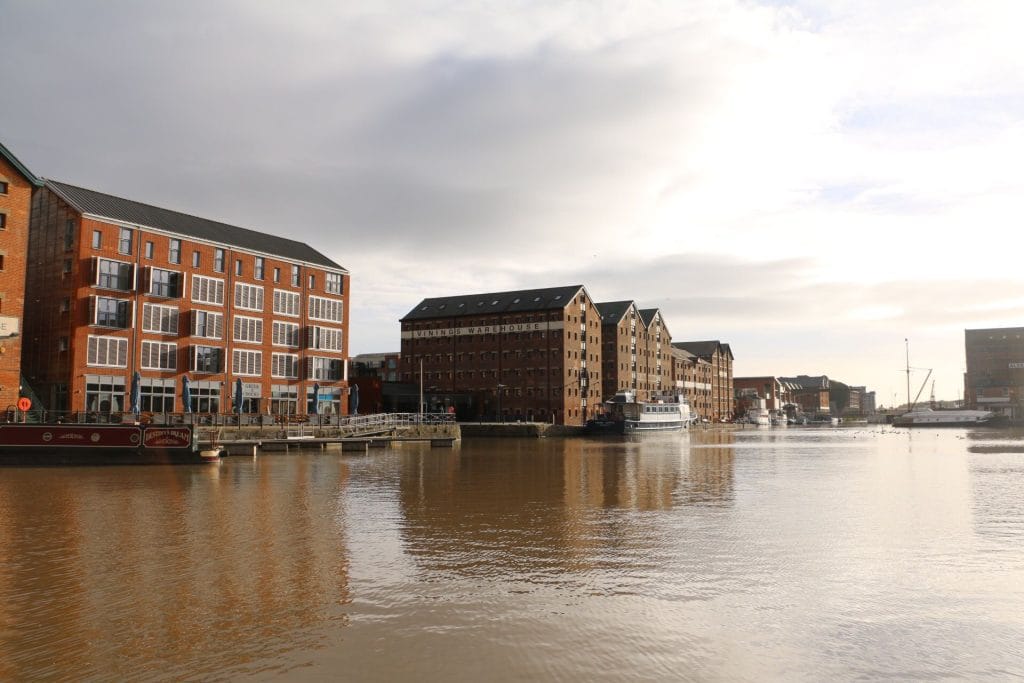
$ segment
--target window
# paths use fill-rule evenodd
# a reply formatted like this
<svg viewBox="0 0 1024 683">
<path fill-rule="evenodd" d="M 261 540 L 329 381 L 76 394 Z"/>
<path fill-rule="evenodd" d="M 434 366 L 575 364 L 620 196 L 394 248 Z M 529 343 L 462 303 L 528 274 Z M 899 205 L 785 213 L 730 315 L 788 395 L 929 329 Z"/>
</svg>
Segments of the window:
<svg viewBox="0 0 1024 683">
<path fill-rule="evenodd" d="M 183 276 L 181 272 L 166 270 L 152 267 L 149 271 L 149 294 L 156 296 L 170 298 L 179 298 L 182 294 L 182 284 Z"/>
<path fill-rule="evenodd" d="M 272 341 L 273 345 L 295 347 L 299 347 L 299 325 L 294 323 L 290 323 L 274 321 L 272 327 Z"/>
<path fill-rule="evenodd" d="M 311 290 L 315 289 L 315 275 L 311 273 L 308 277 L 308 289 Z"/>
<path fill-rule="evenodd" d="M 58 339 L 58 352 L 64 352 L 68 351 L 69 345 L 69 338 L 66 336 L 60 336 Z"/>
<path fill-rule="evenodd" d="M 175 379 L 143 378 L 140 387 L 140 409 L 145 412 L 158 413 L 174 411 L 175 391 Z"/>
<path fill-rule="evenodd" d="M 325 292 L 335 294 L 342 294 L 343 281 L 341 273 L 325 273 Z"/>
<path fill-rule="evenodd" d="M 177 367 L 177 345 L 174 343 L 150 341 L 143 340 L 141 352 L 141 367 L 145 369 L 168 370 L 175 370 Z"/>
<path fill-rule="evenodd" d="M 224 249 L 220 248 L 214 248 L 214 270 L 217 272 L 224 272 L 225 264 L 225 253 Z"/>
<path fill-rule="evenodd" d="M 297 399 L 298 393 L 296 387 L 284 385 L 271 385 L 270 409 L 272 414 L 296 414 L 297 410 Z"/>
<path fill-rule="evenodd" d="M 310 296 L 308 300 L 308 316 L 312 319 L 339 322 L 343 322 L 343 301 L 314 296 Z"/>
<path fill-rule="evenodd" d="M 131 264 L 107 259 L 95 259 L 96 276 L 93 284 L 100 288 L 128 291 L 133 288 L 133 268 Z M 65 272 L 71 272 L 71 261 L 65 261 Z"/>
<path fill-rule="evenodd" d="M 175 264 L 179 264 L 181 261 L 181 240 L 172 238 L 169 242 L 168 262 Z"/>
<path fill-rule="evenodd" d="M 317 326 L 311 326 L 307 328 L 307 348 L 314 349 L 337 351 L 342 351 L 342 330 Z"/>
<path fill-rule="evenodd" d="M 238 350 L 233 350 L 232 355 L 232 374 L 237 375 L 258 376 L 262 374 L 262 354 L 260 351 Z"/>
<path fill-rule="evenodd" d="M 120 412 L 124 405 L 125 393 L 125 377 L 86 375 L 85 409 L 90 411 L 107 412 Z"/>
<path fill-rule="evenodd" d="M 121 228 L 119 233 L 118 250 L 120 254 L 130 254 L 132 246 L 132 230 L 125 228 Z"/>
<path fill-rule="evenodd" d="M 223 349 L 218 347 L 206 346 L 194 346 L 192 356 L 192 370 L 196 372 L 205 373 L 218 373 L 223 372 Z"/>
<path fill-rule="evenodd" d="M 4 263 L 5 255 L 1 253 L 0 254 L 0 271 L 4 271 Z"/>
<path fill-rule="evenodd" d="M 211 381 L 195 381 L 190 384 L 191 402 L 191 411 L 197 413 L 218 413 L 220 410 L 220 402 L 221 388 L 219 382 Z"/>
<path fill-rule="evenodd" d="M 147 241 L 145 244 L 145 255 L 144 253 L 146 259 L 153 259 L 154 253 L 154 243 L 151 241 Z"/>
<path fill-rule="evenodd" d="M 94 230 L 92 236 L 92 249 L 100 249 L 102 246 L 102 231 L 98 230 Z"/>
<path fill-rule="evenodd" d="M 198 250 L 194 250 L 192 257 L 192 264 L 193 268 L 200 268 L 201 258 L 200 253 Z"/>
<path fill-rule="evenodd" d="M 75 228 L 74 221 L 69 219 L 65 223 L 64 235 L 63 239 L 64 243 L 64 249 L 69 250 L 73 248 L 74 244 L 74 238 Z"/>
<path fill-rule="evenodd" d="M 273 295 L 273 313 L 294 317 L 300 316 L 300 297 L 299 293 L 275 289 Z"/>
<path fill-rule="evenodd" d="M 179 314 L 178 308 L 146 303 L 143 306 L 143 323 L 142 327 L 144 332 L 150 332 L 166 334 L 178 334 Z"/>
<path fill-rule="evenodd" d="M 263 339 L 263 320 L 258 318 L 252 318 L 239 316 L 235 316 L 233 322 L 233 341 L 252 343 L 262 343 Z"/>
<path fill-rule="evenodd" d="M 192 279 L 191 298 L 192 302 L 221 305 L 224 305 L 224 280 L 197 275 L 193 275 Z"/>
<path fill-rule="evenodd" d="M 5 230 L 7 226 L 7 213 L 0 211 L 0 230 Z"/>
<path fill-rule="evenodd" d="M 108 297 L 90 296 L 90 324 L 99 326 L 126 329 L 130 326 L 130 301 Z"/>
<path fill-rule="evenodd" d="M 263 287 L 259 286 L 242 283 L 236 283 L 235 288 L 234 305 L 238 308 L 259 311 L 263 311 Z"/>
<path fill-rule="evenodd" d="M 338 359 L 312 356 L 307 359 L 307 378 L 317 380 L 340 380 L 342 377 L 342 361 Z"/>
<path fill-rule="evenodd" d="M 193 310 L 191 317 L 192 322 L 191 331 L 191 336 L 217 339 L 221 339 L 223 335 L 223 314 L 199 310 Z"/>
<path fill-rule="evenodd" d="M 300 271 L 299 266 L 295 265 L 291 265 L 291 284 L 294 288 L 299 286 Z"/>
<path fill-rule="evenodd" d="M 280 282 L 280 268 L 276 266 L 273 270 L 273 280 L 276 284 Z"/>
<path fill-rule="evenodd" d="M 87 366 L 127 367 L 127 360 L 128 340 L 124 338 L 88 335 Z"/>
<path fill-rule="evenodd" d="M 240 259 L 236 259 L 235 264 L 235 276 L 241 276 L 243 273 L 242 261 Z"/>
<path fill-rule="evenodd" d="M 272 360 L 271 377 L 298 378 L 298 356 L 293 354 L 272 353 Z"/>
<path fill-rule="evenodd" d="M 4 195 L 8 194 L 9 186 L 8 182 L 4 181 L 0 181 L 0 195 Z"/>
<path fill-rule="evenodd" d="M 264 271 L 265 265 L 263 257 L 255 257 L 254 274 L 255 279 L 262 280 L 264 279 Z"/>
</svg>

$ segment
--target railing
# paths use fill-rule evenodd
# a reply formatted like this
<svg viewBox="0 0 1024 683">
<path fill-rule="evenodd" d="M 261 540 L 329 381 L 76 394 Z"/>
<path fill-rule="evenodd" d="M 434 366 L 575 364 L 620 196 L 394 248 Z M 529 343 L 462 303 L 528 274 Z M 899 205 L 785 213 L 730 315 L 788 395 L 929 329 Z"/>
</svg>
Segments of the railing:
<svg viewBox="0 0 1024 683">
<path fill-rule="evenodd" d="M 297 434 L 301 436 L 325 428 L 349 432 L 362 432 L 420 425 L 455 424 L 455 415 L 450 413 L 383 413 L 347 416 L 327 415 L 287 415 L 212 413 L 157 413 L 143 412 L 138 415 L 128 412 L 69 411 L 65 412 L 39 410 L 29 411 L 7 410 L 1 421 L 15 422 L 85 424 L 162 424 L 175 425 L 188 424 L 206 427 L 229 427 L 284 431 L 290 436 Z"/>
</svg>

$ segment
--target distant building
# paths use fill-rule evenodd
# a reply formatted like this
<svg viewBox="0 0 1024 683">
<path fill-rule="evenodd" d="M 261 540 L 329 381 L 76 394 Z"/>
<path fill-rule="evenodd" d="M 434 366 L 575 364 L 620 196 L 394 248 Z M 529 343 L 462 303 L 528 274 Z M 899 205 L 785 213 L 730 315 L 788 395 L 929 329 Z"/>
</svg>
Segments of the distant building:
<svg viewBox="0 0 1024 683">
<path fill-rule="evenodd" d="M 687 399 L 694 417 L 711 419 L 713 413 L 712 406 L 712 379 L 713 367 L 710 362 L 682 349 L 671 347 L 673 372 L 672 377 L 673 386 L 682 392 Z"/>
<path fill-rule="evenodd" d="M 801 412 L 809 414 L 831 414 L 830 403 L 830 382 L 827 376 L 814 376 L 800 375 L 795 377 L 780 377 L 779 379 L 788 386 L 790 402 L 798 406 Z"/>
<path fill-rule="evenodd" d="M 671 384 L 671 337 L 660 312 L 657 308 L 640 310 L 633 301 L 595 303 L 601 316 L 602 346 L 601 388 L 603 400 L 611 399 L 618 391 L 631 390 L 635 392 L 639 400 L 646 400 L 654 393 L 658 393 L 669 388 Z"/>
<path fill-rule="evenodd" d="M 729 344 L 716 340 L 696 341 L 672 342 L 673 347 L 690 353 L 697 358 L 704 360 L 711 365 L 711 394 L 710 401 L 711 405 L 709 418 L 716 421 L 732 418 L 735 408 L 735 394 L 733 382 L 733 364 L 734 358 Z"/>
<path fill-rule="evenodd" d="M 601 315 L 583 285 L 428 298 L 421 301 L 401 319 L 401 383 L 424 385 L 425 401 L 436 407 L 453 406 L 460 419 L 492 419 L 542 421 L 581 426 L 601 409 Z"/>
<path fill-rule="evenodd" d="M 363 414 L 386 412 L 414 412 L 418 410 L 416 405 L 418 401 L 413 390 L 407 388 L 401 393 L 411 399 L 404 402 L 397 401 L 394 396 L 395 392 L 388 389 L 397 388 L 400 352 L 391 353 L 367 353 L 354 356 L 349 363 L 349 382 L 351 386 L 358 387 L 358 413 Z"/>
<path fill-rule="evenodd" d="M 1024 327 L 1000 328 L 965 330 L 966 373 L 965 378 L 965 398 L 968 408 L 990 410 L 1015 419 L 1024 417 Z"/>
<path fill-rule="evenodd" d="M 21 396 L 23 320 L 25 296 L 26 264 L 32 196 L 43 183 L 5 147 L 0 143 L 0 409 L 14 407 Z M 34 405 L 38 409 L 44 406 Z"/>
<path fill-rule="evenodd" d="M 366 353 L 353 356 L 350 360 L 349 377 L 377 377 L 383 382 L 399 382 L 399 374 L 400 352 L 388 352 L 386 353 Z"/>
<path fill-rule="evenodd" d="M 735 377 L 733 381 L 738 396 L 745 390 L 754 390 L 759 397 L 765 399 L 767 411 L 781 411 L 788 400 L 788 386 L 775 376 L 760 376 L 758 377 Z"/>
</svg>

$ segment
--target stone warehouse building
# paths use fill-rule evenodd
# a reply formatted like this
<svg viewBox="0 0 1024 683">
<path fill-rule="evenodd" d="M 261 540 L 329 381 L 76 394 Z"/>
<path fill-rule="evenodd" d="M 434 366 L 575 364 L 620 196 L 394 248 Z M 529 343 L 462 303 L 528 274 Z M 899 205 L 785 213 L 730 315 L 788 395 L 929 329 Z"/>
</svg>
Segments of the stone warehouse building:
<svg viewBox="0 0 1024 683">
<path fill-rule="evenodd" d="M 231 413 L 237 380 L 242 380 L 243 413 L 305 414 L 315 405 L 321 414 L 347 413 L 348 271 L 307 244 L 48 180 L 33 196 L 26 296 L 31 310 L 25 321 L 23 372 L 47 409 L 58 411 L 127 411 L 133 373 L 141 374 L 141 409 L 145 412 Z M 191 405 L 183 406 L 181 384 L 186 374 L 191 380 Z"/>
<path fill-rule="evenodd" d="M 27 249 L 29 233 L 30 213 L 33 194 L 43 183 L 4 146 L 0 143 L 0 410 L 15 407 L 21 395 L 21 361 Z"/>
<path fill-rule="evenodd" d="M 540 421 L 579 426 L 598 412 L 601 399 L 601 316 L 587 290 L 581 284 L 562 287 L 464 295 L 424 299 L 401 319 L 401 382 L 422 385 L 427 410 L 454 409 L 460 419 L 494 419 Z"/>
</svg>

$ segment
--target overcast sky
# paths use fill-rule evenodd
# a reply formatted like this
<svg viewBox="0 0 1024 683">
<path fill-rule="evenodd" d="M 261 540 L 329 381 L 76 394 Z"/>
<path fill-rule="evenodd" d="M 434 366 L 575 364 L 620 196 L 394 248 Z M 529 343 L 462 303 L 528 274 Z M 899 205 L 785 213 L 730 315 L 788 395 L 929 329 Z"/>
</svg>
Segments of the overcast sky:
<svg viewBox="0 0 1024 683">
<path fill-rule="evenodd" d="M 962 391 L 964 328 L 1024 325 L 1024 161 L 1024 52 L 1019 41 L 1024 5 L 1018 1 L 848 1 L 410 2 L 60 2 L 0 0 L 0 41 L 6 58 L 1 75 L 0 140 L 41 176 L 308 242 L 352 271 L 351 353 L 399 349 L 399 319 L 423 297 L 582 283 L 597 301 L 629 299 L 663 310 L 674 339 L 720 339 L 733 345 L 736 374 L 821 374 L 876 389 L 881 404 L 904 399 L 904 338 L 910 338 L 912 366 L 934 369 L 938 396 L 955 399 Z"/>
</svg>

